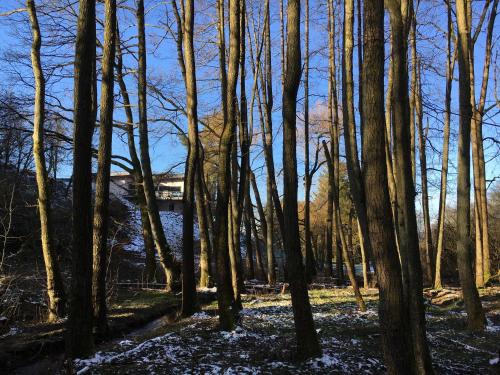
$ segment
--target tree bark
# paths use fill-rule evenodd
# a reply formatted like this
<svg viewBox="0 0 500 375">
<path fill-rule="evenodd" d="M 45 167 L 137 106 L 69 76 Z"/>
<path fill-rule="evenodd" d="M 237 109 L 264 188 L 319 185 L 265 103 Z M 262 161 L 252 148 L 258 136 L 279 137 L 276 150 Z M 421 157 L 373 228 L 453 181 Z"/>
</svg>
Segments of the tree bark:
<svg viewBox="0 0 500 375">
<path fill-rule="evenodd" d="M 108 331 L 106 297 L 106 278 L 108 249 L 107 245 L 108 237 L 110 175 L 112 143 L 114 97 L 114 75 L 116 28 L 116 0 L 106 0 L 105 6 L 104 43 L 103 47 L 100 118 L 100 131 L 98 155 L 98 163 L 95 192 L 95 202 L 93 224 L 93 279 L 92 288 L 94 323 L 98 334 L 104 336 Z"/>
<path fill-rule="evenodd" d="M 365 158 L 363 162 L 364 170 L 363 176 L 365 199 L 369 221 L 369 236 L 376 264 L 379 289 L 379 319 L 382 331 L 382 342 L 387 370 L 388 374 L 406 374 L 413 373 L 411 339 L 407 319 L 407 310 L 404 303 L 399 260 L 397 250 L 388 189 L 387 172 L 385 157 L 384 138 L 385 127 L 384 108 L 384 1 L 364 2 L 364 52 L 362 85 L 363 89 L 363 106 L 362 111 L 364 118 L 363 154 Z"/>
<path fill-rule="evenodd" d="M 458 149 L 458 159 L 457 164 L 458 168 L 457 187 L 457 259 L 460 281 L 462 287 L 469 329 L 479 332 L 485 328 L 485 316 L 474 281 L 472 269 L 470 229 L 470 136 L 472 113 L 470 83 L 470 66 L 469 62 L 470 50 L 470 26 L 467 20 L 467 9 L 469 0 L 456 0 L 456 11 L 458 35 L 459 95 L 460 110 Z"/>
<path fill-rule="evenodd" d="M 413 346 L 414 363 L 417 373 L 422 374 L 433 373 L 431 358 L 427 343 L 423 300 L 422 273 L 420 258 L 418 233 L 415 208 L 415 188 L 412 174 L 412 165 L 410 145 L 410 110 L 408 92 L 408 81 L 406 56 L 408 51 L 407 38 L 409 17 L 403 15 L 402 4 L 400 0 L 393 0 L 388 3 L 392 36 L 393 86 L 395 100 L 393 104 L 394 128 L 394 151 L 397 173 L 396 188 L 398 200 L 399 240 L 399 250 L 403 275 L 403 289 L 409 312 L 409 320 Z"/>
<path fill-rule="evenodd" d="M 354 113 L 354 91 L 353 72 L 354 26 L 354 0 L 346 0 L 344 3 L 344 22 L 343 43 L 342 66 L 342 95 L 343 117 L 343 124 L 346 160 L 351 195 L 354 202 L 365 246 L 365 251 L 369 254 L 371 253 L 370 242 L 368 239 L 368 224 L 366 212 L 366 205 L 364 201 L 364 195 L 362 183 L 362 175 L 358 155 L 355 120 Z M 337 175 L 337 182 L 339 177 Z"/>
<path fill-rule="evenodd" d="M 337 85 L 336 76 L 336 68 L 334 42 L 335 38 L 335 20 L 333 10 L 333 1 L 331 0 L 328 3 L 329 23 L 328 21 L 329 33 L 329 78 L 328 83 L 329 87 L 328 98 L 328 112 L 330 128 L 330 136 L 332 141 L 333 175 L 338 177 L 339 162 L 338 131 L 338 126 L 339 122 L 338 113 Z M 333 218 L 332 216 L 334 238 L 333 239 L 335 250 L 335 259 L 336 267 L 337 285 L 342 285 L 344 281 L 341 242 L 338 228 L 337 227 L 336 212 L 333 208 L 333 200 L 332 205 Z M 338 186 L 338 184 L 331 185 L 332 191 L 332 200 L 335 193 L 334 186 Z"/>
<path fill-rule="evenodd" d="M 315 329 L 308 295 L 307 286 L 300 247 L 300 241 L 298 220 L 297 191 L 296 126 L 296 105 L 297 93 L 300 82 L 301 68 L 300 35 L 300 0 L 289 0 L 287 11 L 287 53 L 283 97 L 283 136 L 284 140 L 283 153 L 284 175 L 284 225 L 287 229 L 284 234 L 284 243 L 287 254 L 287 269 L 290 285 L 298 350 L 299 355 L 305 358 L 319 355 L 321 351 Z"/>
<path fill-rule="evenodd" d="M 92 92 L 93 83 L 91 79 L 95 56 L 95 0 L 80 0 L 75 52 L 74 77 L 74 124 L 73 141 L 73 206 L 72 210 L 73 228 L 71 294 L 67 333 L 66 351 L 69 358 L 84 358 L 90 356 L 94 347 L 92 332 L 92 188 L 92 138 L 95 121 Z"/>
<path fill-rule="evenodd" d="M 193 238 L 194 214 L 195 205 L 194 198 L 196 178 L 196 172 L 198 161 L 198 125 L 196 71 L 195 56 L 193 43 L 194 23 L 194 0 L 186 0 L 183 4 L 183 14 L 184 18 L 182 23 L 181 28 L 178 32 L 182 32 L 183 40 L 185 76 L 186 100 L 186 108 L 188 124 L 188 151 L 185 168 L 184 179 L 183 210 L 183 250 L 182 273 L 182 303 L 181 312 L 183 316 L 190 316 L 196 311 L 197 307 L 196 285 L 194 261 L 194 242 Z"/>
<path fill-rule="evenodd" d="M 37 16 L 35 0 L 27 0 L 27 8 L 29 15 L 32 31 L 33 40 L 31 50 L 31 57 L 33 73 L 35 78 L 35 94 L 33 138 L 33 154 L 35 162 L 38 197 L 38 206 L 40 223 L 42 250 L 46 274 L 46 284 L 48 299 L 48 322 L 54 321 L 63 316 L 65 312 L 65 293 L 54 244 L 48 175 L 45 162 L 44 145 L 45 96 L 45 79 L 42 68 L 41 61 L 40 52 L 42 40 Z"/>
<path fill-rule="evenodd" d="M 219 26 L 219 45 L 220 51 L 219 55 L 221 70 L 222 100 L 224 129 L 220 140 L 219 153 L 216 218 L 215 229 L 215 248 L 217 252 L 217 272 L 218 278 L 217 287 L 220 329 L 225 330 L 232 330 L 235 324 L 233 311 L 231 307 L 234 301 L 231 281 L 228 240 L 228 214 L 231 185 L 231 142 L 234 138 L 234 133 L 236 121 L 236 113 L 235 102 L 240 48 L 239 44 L 240 30 L 239 20 L 240 7 L 239 0 L 231 0 L 229 9 L 230 37 L 229 71 L 226 78 L 225 57 L 224 26 L 224 5 L 222 1 L 218 0 Z"/>
</svg>

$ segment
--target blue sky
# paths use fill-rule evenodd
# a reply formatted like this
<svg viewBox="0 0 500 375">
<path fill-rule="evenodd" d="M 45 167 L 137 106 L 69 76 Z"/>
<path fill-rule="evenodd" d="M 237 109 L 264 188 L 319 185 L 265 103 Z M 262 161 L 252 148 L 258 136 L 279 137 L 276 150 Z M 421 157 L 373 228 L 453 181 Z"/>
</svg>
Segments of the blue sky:
<svg viewBox="0 0 500 375">
<path fill-rule="evenodd" d="M 442 2 L 427 1 L 421 3 L 418 15 L 418 49 L 425 67 L 423 74 L 424 106 L 425 122 L 429 119 L 429 144 L 439 150 L 442 142 L 442 115 L 439 110 L 444 108 L 444 94 L 445 40 L 443 31 L 446 26 L 446 10 Z M 168 32 L 168 25 L 175 27 L 169 3 L 152 0 L 146 0 L 146 20 L 148 51 L 148 78 L 160 85 L 163 94 L 173 98 L 180 103 L 184 103 L 184 89 L 178 65 L 175 44 Z M 213 113 L 220 106 L 220 93 L 218 82 L 217 52 L 214 25 L 214 0 L 204 1 L 196 2 L 196 28 L 200 35 L 196 39 L 200 117 Z M 3 36 L 0 46 L 0 54 L 16 52 L 21 53 L 20 61 L 0 71 L 0 89 L 32 95 L 30 68 L 28 62 L 29 44 L 19 36 L 29 37 L 29 29 L 24 13 L 9 17 L 0 17 L 0 31 Z M 186 128 L 186 122 L 183 116 L 174 115 L 161 106 L 159 102 L 150 96 L 149 105 L 151 155 L 154 171 L 164 171 L 176 166 L 177 171 L 182 172 L 185 151 L 172 125 L 161 119 L 167 116 L 181 127 Z M 326 103 L 327 87 L 327 13 L 325 1 L 311 1 L 311 18 L 310 105 L 312 112 Z M 273 70 L 275 103 L 273 116 L 276 172 L 280 171 L 282 166 L 281 109 L 279 9 L 279 2 L 271 1 L 273 57 Z M 62 61 L 71 63 L 72 49 L 71 43 L 59 49 L 50 46 L 50 35 L 60 36 L 60 31 L 44 29 L 49 18 L 41 14 L 44 62 Z M 50 76 L 49 87 L 55 98 L 50 101 L 60 100 L 64 107 L 72 108 L 72 93 L 71 64 L 54 73 L 65 73 L 64 77 Z M 132 51 L 136 51 L 135 41 L 136 27 L 133 13 L 123 9 L 118 12 L 122 37 Z M 438 153 L 429 153 L 428 160 L 431 201 L 431 208 L 435 211 L 439 194 L 437 189 L 441 159 Z M 452 141 L 450 153 L 450 202 L 454 200 L 456 141 L 458 116 L 452 115 Z M 264 174 L 259 135 L 258 144 L 252 149 L 252 164 L 264 190 Z M 484 136 L 499 140 L 498 109 L 493 109 L 494 116 L 487 119 L 484 128 Z M 476 44 L 476 91 L 479 92 L 484 46 L 484 32 Z M 113 154 L 129 155 L 126 145 L 118 133 L 114 136 Z M 487 179 L 500 175 L 500 167 L 498 159 L 489 161 L 487 167 Z M 493 59 L 492 64 L 487 107 L 493 103 L 494 75 L 499 75 Z M 0 13 L 21 7 L 21 2 L 14 0 L 5 0 L 0 5 Z M 126 79 L 131 98 L 135 102 L 136 81 L 130 73 Z M 486 154 L 488 160 L 499 151 L 498 146 L 491 142 L 485 142 Z M 56 20 L 61 24 L 67 24 L 74 29 L 74 17 L 68 11 L 63 18 Z M 454 82 L 452 112 L 458 113 L 458 86 Z M 247 97 L 250 102 L 253 76 L 249 67 L 247 73 Z M 298 145 L 299 175 L 303 174 L 303 147 Z M 130 69 L 135 69 L 137 63 L 133 57 L 127 56 L 124 64 Z M 124 120 L 123 110 L 118 103 L 115 113 L 115 120 Z M 258 113 L 255 109 L 254 118 L 256 131 L 260 128 Z M 356 94 L 357 94 L 357 55 L 354 54 Z M 59 173 L 66 176 L 72 172 L 69 164 Z M 299 112 L 303 104 L 303 88 L 299 92 Z M 252 9 L 257 10 L 262 3 L 254 0 Z M 500 27 L 496 29 L 493 42 L 497 42 Z M 19 72 L 27 78 L 25 82 L 14 72 Z M 97 10 L 102 18 L 102 3 Z M 420 196 L 417 196 L 417 208 L 420 204 Z M 299 133 L 303 129 L 299 120 Z M 300 197 L 303 190 L 299 183 Z"/>
</svg>

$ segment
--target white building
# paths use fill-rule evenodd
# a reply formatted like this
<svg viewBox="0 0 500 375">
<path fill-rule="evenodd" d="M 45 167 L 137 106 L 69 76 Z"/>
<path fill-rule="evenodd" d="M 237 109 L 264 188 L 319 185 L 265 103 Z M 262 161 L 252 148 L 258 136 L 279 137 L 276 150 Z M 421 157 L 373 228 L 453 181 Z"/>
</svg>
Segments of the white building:
<svg viewBox="0 0 500 375">
<path fill-rule="evenodd" d="M 159 211 L 172 211 L 182 213 L 183 207 L 184 179 L 184 174 L 155 174 L 153 178 L 155 186 L 155 193 L 157 200 Z M 135 183 L 132 175 L 125 172 L 112 172 L 110 178 L 110 192 L 116 196 L 120 196 L 134 202 L 136 198 Z"/>
</svg>

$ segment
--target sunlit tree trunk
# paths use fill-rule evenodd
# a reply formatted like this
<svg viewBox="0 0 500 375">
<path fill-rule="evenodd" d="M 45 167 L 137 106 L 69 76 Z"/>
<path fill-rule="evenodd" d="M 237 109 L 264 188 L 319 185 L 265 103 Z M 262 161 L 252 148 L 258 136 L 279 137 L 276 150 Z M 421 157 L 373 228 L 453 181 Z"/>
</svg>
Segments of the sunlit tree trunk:
<svg viewBox="0 0 500 375">
<path fill-rule="evenodd" d="M 63 316 L 65 312 L 65 293 L 54 244 L 51 213 L 51 207 L 48 176 L 45 163 L 44 142 L 45 98 L 45 79 L 42 68 L 40 55 L 41 43 L 41 34 L 37 16 L 36 7 L 34 0 L 27 0 L 27 8 L 31 24 L 33 41 L 31 51 L 31 57 L 33 73 L 35 78 L 35 97 L 33 126 L 33 154 L 35 162 L 38 197 L 38 207 L 40 223 L 42 249 L 46 274 L 46 284 L 48 299 L 48 321 L 54 321 Z"/>
<path fill-rule="evenodd" d="M 429 128 L 429 123 L 424 131 L 423 125 L 423 114 L 422 93 L 421 80 L 420 61 L 418 60 L 415 62 L 417 71 L 417 79 L 415 88 L 416 92 L 415 108 L 416 108 L 419 147 L 420 171 L 421 175 L 422 205 L 422 210 L 424 221 L 424 255 L 425 265 L 424 269 L 427 283 L 431 286 L 433 283 L 433 277 L 435 269 L 433 244 L 429 208 L 428 184 L 427 179 L 427 163 L 426 150 L 427 136 Z"/>
</svg>

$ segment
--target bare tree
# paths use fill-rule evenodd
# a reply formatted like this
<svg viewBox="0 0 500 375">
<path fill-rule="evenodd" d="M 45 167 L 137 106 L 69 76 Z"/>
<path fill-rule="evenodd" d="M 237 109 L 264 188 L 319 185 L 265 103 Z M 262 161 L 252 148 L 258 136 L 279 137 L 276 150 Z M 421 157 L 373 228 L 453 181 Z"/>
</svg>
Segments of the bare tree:
<svg viewBox="0 0 500 375">
<path fill-rule="evenodd" d="M 36 177 L 38 193 L 38 207 L 40 222 L 42 249 L 45 267 L 47 284 L 47 293 L 49 302 L 48 307 L 49 311 L 48 320 L 53 321 L 63 316 L 65 312 L 65 292 L 54 245 L 48 177 L 45 160 L 44 147 L 45 94 L 45 79 L 41 63 L 40 51 L 42 42 L 40 29 L 34 0 L 27 0 L 27 8 L 31 24 L 33 39 L 31 51 L 32 68 L 35 79 L 35 103 L 33 125 L 33 152 L 36 169 Z"/>
<path fill-rule="evenodd" d="M 139 129 L 140 156 L 143 175 L 143 186 L 154 242 L 159 255 L 159 259 L 165 274 L 166 282 L 166 290 L 172 290 L 177 275 L 175 260 L 167 242 L 159 214 L 155 193 L 149 151 L 148 127 L 146 101 L 147 96 L 146 93 L 147 86 L 146 81 L 146 47 L 144 17 L 144 0 L 137 0 L 137 7 L 136 14 L 137 20 L 139 49 L 138 52 L 138 85 Z"/>
</svg>

